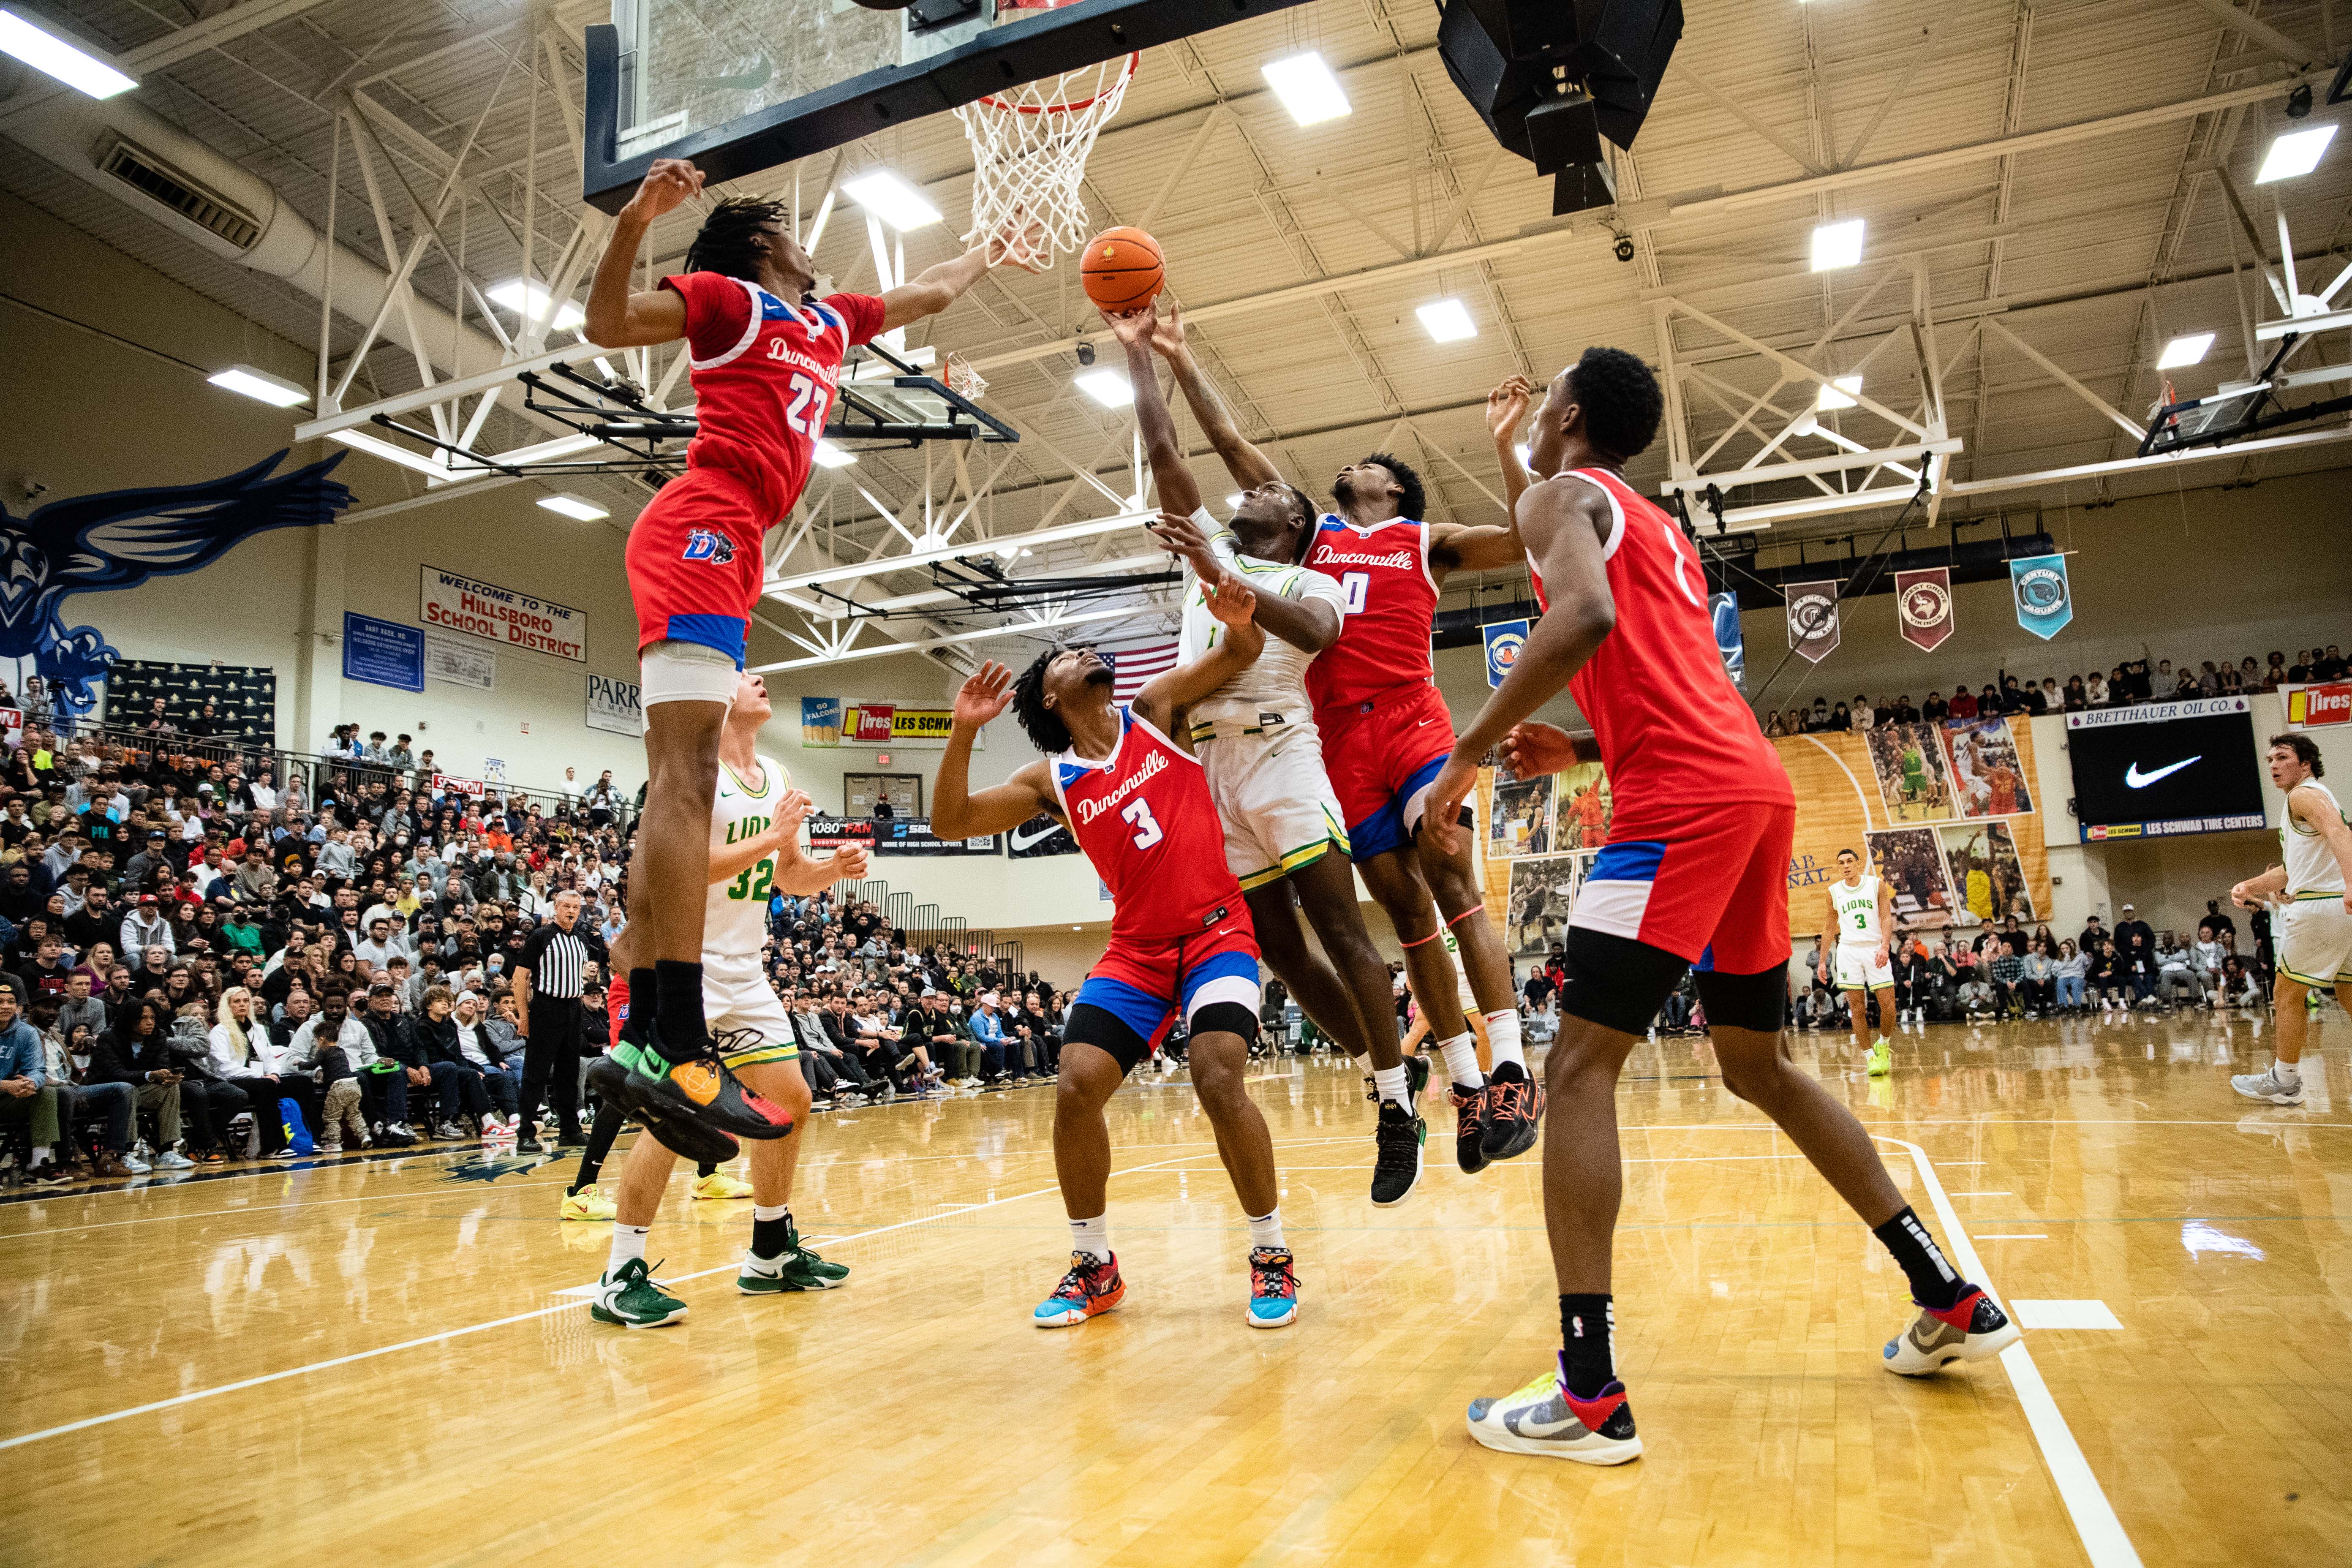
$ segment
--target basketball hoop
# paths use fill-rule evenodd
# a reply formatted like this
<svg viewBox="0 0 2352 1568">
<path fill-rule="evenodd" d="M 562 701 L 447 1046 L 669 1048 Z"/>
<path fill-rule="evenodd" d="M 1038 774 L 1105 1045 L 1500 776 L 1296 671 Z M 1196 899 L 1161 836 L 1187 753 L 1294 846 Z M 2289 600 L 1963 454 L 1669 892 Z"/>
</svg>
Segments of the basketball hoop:
<svg viewBox="0 0 2352 1568">
<path fill-rule="evenodd" d="M 943 381 L 951 391 L 967 400 L 976 400 L 985 394 L 989 383 L 961 354 L 949 353 L 944 362 Z"/>
<path fill-rule="evenodd" d="M 1033 271 L 1050 269 L 1056 253 L 1077 248 L 1085 240 L 1089 224 L 1081 189 L 1087 160 L 1104 123 L 1116 113 L 1139 63 L 1139 54 L 1131 54 L 956 108 L 974 153 L 973 234 L 986 236 L 990 261 L 1009 261 Z"/>
</svg>

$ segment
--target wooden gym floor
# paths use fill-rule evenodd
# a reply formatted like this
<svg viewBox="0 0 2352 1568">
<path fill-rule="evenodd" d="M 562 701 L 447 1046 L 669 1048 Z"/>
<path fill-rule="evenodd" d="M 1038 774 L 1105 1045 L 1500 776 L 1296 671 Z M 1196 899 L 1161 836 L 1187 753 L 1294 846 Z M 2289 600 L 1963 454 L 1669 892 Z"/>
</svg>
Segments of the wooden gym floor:
<svg viewBox="0 0 2352 1568">
<path fill-rule="evenodd" d="M 1130 1289 L 1122 1310 L 1070 1331 L 1037 1331 L 1027 1318 L 1066 1263 L 1045 1089 L 817 1117 L 795 1206 L 810 1239 L 857 1272 L 828 1295 L 749 1300 L 731 1289 L 750 1205 L 668 1201 L 650 1248 L 694 1315 L 645 1333 L 593 1325 L 575 1288 L 602 1268 L 608 1227 L 556 1221 L 563 1163 L 451 1152 L 0 1202 L 6 1563 L 770 1564 L 803 1554 L 850 1564 L 1759 1563 L 2323 1563 L 2352 1559 L 2352 1113 L 2336 1013 L 2337 1046 L 2297 1110 L 2236 1100 L 2224 1078 L 2267 1058 L 2268 1034 L 2202 1018 L 1935 1028 L 1903 1037 L 1893 1079 L 1870 1083 L 1846 1039 L 1794 1043 L 1885 1142 L 1890 1171 L 1957 1254 L 1977 1256 L 2002 1297 L 2116 1327 L 2038 1329 L 2006 1361 L 1916 1384 L 1880 1372 L 1877 1348 L 1906 1317 L 1901 1277 L 1787 1142 L 1712 1077 L 1704 1041 L 1672 1040 L 1637 1052 L 1622 1092 L 1629 1167 L 1618 1267 L 1620 1352 L 1647 1454 L 1613 1471 L 1486 1452 L 1463 1432 L 1465 1402 L 1512 1389 L 1546 1364 L 1558 1333 L 1534 1155 L 1468 1179 L 1451 1167 L 1449 1113 L 1433 1108 L 1430 1174 L 1406 1206 L 1370 1208 L 1368 1113 L 1355 1073 L 1324 1061 L 1265 1068 L 1252 1086 L 1276 1132 L 1304 1290 L 1300 1322 L 1270 1333 L 1243 1324 L 1244 1234 L 1185 1083 L 1138 1079 L 1114 1103 L 1113 1235 Z"/>
</svg>

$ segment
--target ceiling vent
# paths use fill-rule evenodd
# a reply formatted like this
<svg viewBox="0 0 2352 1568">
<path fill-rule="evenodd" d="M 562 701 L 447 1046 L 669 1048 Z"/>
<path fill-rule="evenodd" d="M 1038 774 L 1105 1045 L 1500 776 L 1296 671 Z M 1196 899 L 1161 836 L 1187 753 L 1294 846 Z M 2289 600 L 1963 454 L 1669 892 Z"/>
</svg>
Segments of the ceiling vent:
<svg viewBox="0 0 2352 1568">
<path fill-rule="evenodd" d="M 262 232 L 257 219 L 196 179 L 135 142 L 118 138 L 105 150 L 99 165 L 100 172 L 127 184 L 145 197 L 216 236 L 238 250 L 249 250 Z"/>
</svg>

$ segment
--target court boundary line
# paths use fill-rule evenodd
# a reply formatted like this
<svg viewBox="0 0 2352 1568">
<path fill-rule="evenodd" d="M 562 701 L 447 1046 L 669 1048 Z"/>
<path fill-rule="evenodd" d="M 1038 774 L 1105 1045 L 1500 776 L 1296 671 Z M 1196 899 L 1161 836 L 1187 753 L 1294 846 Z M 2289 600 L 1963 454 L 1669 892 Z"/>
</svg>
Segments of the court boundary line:
<svg viewBox="0 0 2352 1568">
<path fill-rule="evenodd" d="M 2143 1568 L 2141 1559 L 2045 1384 L 2023 1338 L 2000 1353 L 2000 1363 L 2011 1381 L 2049 1474 L 2093 1568 Z M 1926 1151 L 1916 1143 L 1878 1132 L 1872 1136 L 1906 1150 L 1946 1231 L 1948 1244 L 1969 1280 L 1975 1281 L 2007 1311 L 2008 1300 L 1993 1285 Z"/>
</svg>

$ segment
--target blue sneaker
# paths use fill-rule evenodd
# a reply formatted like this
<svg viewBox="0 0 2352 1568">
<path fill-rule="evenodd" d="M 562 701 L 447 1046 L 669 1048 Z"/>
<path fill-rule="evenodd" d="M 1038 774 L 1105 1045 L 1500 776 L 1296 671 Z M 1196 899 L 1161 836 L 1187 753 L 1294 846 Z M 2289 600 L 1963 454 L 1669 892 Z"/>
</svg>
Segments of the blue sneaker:
<svg viewBox="0 0 2352 1568">
<path fill-rule="evenodd" d="M 1293 1254 L 1286 1248 L 1255 1247 L 1249 1255 L 1252 1291 L 1246 1321 L 1255 1328 L 1272 1329 L 1290 1324 L 1297 1317 L 1297 1288 Z"/>
</svg>

